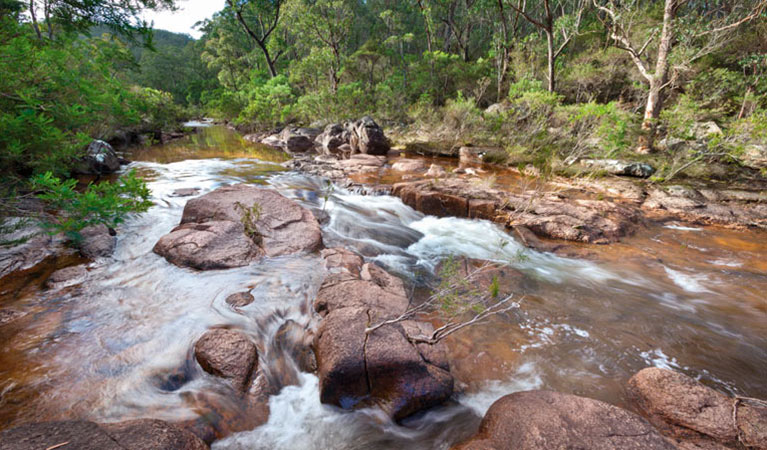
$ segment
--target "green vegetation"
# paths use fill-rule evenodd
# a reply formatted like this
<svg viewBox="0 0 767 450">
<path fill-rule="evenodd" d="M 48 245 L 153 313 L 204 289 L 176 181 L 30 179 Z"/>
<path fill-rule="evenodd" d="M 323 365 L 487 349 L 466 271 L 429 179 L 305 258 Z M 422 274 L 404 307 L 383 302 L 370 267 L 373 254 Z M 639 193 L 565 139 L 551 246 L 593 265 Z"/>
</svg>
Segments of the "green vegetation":
<svg viewBox="0 0 767 450">
<path fill-rule="evenodd" d="M 39 192 L 38 197 L 57 211 L 57 216 L 42 222 L 42 226 L 52 235 L 63 233 L 68 240 L 76 245 L 81 241 L 82 237 L 80 233 L 84 228 L 102 224 L 114 229 L 131 214 L 146 211 L 153 204 L 149 201 L 150 193 L 145 183 L 132 172 L 121 177 L 117 182 L 109 183 L 89 184 L 83 192 L 76 191 L 77 180 L 61 180 L 48 172 L 34 177 L 31 181 L 33 188 Z"/>
<path fill-rule="evenodd" d="M 262 243 L 263 237 L 258 228 L 258 222 L 261 218 L 262 214 L 261 206 L 256 202 L 252 206 L 248 207 L 239 202 L 235 202 L 235 208 L 241 213 L 241 222 L 244 226 L 245 232 L 255 243 L 260 245 Z"/>
</svg>

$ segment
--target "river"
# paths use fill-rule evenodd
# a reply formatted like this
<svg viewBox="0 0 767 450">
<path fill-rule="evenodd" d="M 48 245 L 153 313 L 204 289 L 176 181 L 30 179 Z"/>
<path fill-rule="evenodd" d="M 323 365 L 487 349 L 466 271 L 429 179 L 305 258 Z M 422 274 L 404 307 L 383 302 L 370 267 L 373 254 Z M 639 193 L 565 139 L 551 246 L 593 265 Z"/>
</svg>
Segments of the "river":
<svg viewBox="0 0 767 450">
<path fill-rule="evenodd" d="M 197 418 L 211 402 L 236 413 L 242 405 L 232 404 L 227 383 L 204 373 L 193 360 L 192 345 L 205 330 L 216 325 L 231 325 L 251 335 L 260 349 L 259 364 L 268 371 L 285 356 L 276 354 L 272 344 L 276 330 L 289 319 L 308 329 L 317 325 L 310 305 L 323 277 L 319 255 L 280 257 L 225 271 L 197 272 L 173 266 L 151 251 L 156 241 L 178 224 L 187 198 L 172 195 L 179 188 L 198 188 L 202 194 L 226 184 L 245 182 L 270 186 L 312 210 L 325 210 L 330 218 L 323 226 L 324 245 L 349 247 L 419 287 L 443 258 L 452 255 L 499 262 L 510 265 L 518 309 L 449 338 L 451 368 L 461 389 L 451 402 L 395 425 L 375 410 L 346 412 L 319 403 L 317 377 L 295 371 L 292 384 L 271 398 L 269 422 L 214 443 L 214 449 L 444 449 L 475 432 L 479 419 L 496 398 L 515 391 L 542 388 L 577 394 L 627 407 L 622 386 L 629 377 L 646 366 L 673 367 L 727 393 L 767 399 L 767 233 L 675 224 L 653 225 L 615 245 L 583 247 L 589 258 L 571 259 L 526 249 L 496 225 L 484 221 L 424 216 L 390 196 L 363 196 L 337 187 L 330 190 L 322 179 L 284 170 L 284 153 L 245 143 L 235 132 L 214 125 L 176 142 L 131 151 L 132 168 L 148 181 L 156 206 L 120 227 L 115 255 L 89 263 L 86 283 L 57 291 L 44 287 L 45 278 L 55 268 L 81 262 L 71 256 L 47 263 L 0 287 L 0 306 L 25 310 L 28 315 L 0 328 L 0 430 L 29 421 L 82 418 L 97 421 L 116 421 L 142 417 L 181 421 Z M 223 301 L 228 295 L 250 289 L 257 301 L 237 312 Z"/>
</svg>

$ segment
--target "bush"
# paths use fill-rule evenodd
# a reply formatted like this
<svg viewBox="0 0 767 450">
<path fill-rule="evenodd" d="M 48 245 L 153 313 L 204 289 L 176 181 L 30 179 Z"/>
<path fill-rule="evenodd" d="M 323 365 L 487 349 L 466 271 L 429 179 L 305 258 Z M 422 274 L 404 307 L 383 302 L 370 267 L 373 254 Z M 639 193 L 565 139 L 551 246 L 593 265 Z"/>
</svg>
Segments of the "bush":
<svg viewBox="0 0 767 450">
<path fill-rule="evenodd" d="M 261 127 L 271 127 L 288 121 L 292 118 L 295 96 L 287 78 L 283 74 L 266 80 L 260 77 L 252 80 L 248 88 L 248 102 L 243 111 L 239 114 L 238 122 L 252 124 Z"/>
<path fill-rule="evenodd" d="M 638 125 L 637 117 L 629 112 L 622 109 L 618 103 L 600 104 L 593 102 L 583 104 L 561 107 L 560 111 L 565 114 L 572 128 L 572 133 L 577 135 L 582 134 L 588 134 L 599 139 L 599 147 L 605 154 L 604 156 L 611 157 L 629 148 L 635 142 Z"/>
<path fill-rule="evenodd" d="M 106 182 L 98 184 L 91 184 L 82 192 L 76 191 L 77 179 L 62 180 L 49 172 L 31 178 L 31 185 L 34 190 L 39 191 L 38 197 L 58 212 L 56 217 L 41 224 L 51 235 L 63 233 L 69 241 L 76 245 L 80 243 L 82 238 L 80 232 L 86 227 L 102 224 L 114 229 L 132 213 L 145 212 L 153 204 L 149 201 L 150 192 L 145 183 L 132 172 L 123 176 L 116 182 Z"/>
</svg>

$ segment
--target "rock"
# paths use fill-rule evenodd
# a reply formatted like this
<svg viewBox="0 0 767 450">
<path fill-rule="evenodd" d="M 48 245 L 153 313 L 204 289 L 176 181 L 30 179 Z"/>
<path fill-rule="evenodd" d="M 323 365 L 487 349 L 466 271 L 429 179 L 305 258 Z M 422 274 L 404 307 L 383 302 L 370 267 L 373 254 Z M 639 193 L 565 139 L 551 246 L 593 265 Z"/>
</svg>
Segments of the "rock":
<svg viewBox="0 0 767 450">
<path fill-rule="evenodd" d="M 459 161 L 461 165 L 479 164 L 483 163 L 482 157 L 483 149 L 479 148 L 471 147 L 461 147 L 459 150 Z"/>
<path fill-rule="evenodd" d="M 759 448 L 767 448 L 767 406 L 750 406 L 747 402 L 735 409 L 735 400 L 700 383 L 678 372 L 659 368 L 646 368 L 635 375 L 629 380 L 627 390 L 630 398 L 641 412 L 663 433 L 682 441 L 705 444 L 710 441 L 728 446 L 736 446 L 740 435 L 744 443 Z"/>
<path fill-rule="evenodd" d="M 241 223 L 244 215 L 241 205 L 249 209 L 255 207 L 254 215 L 256 230 L 261 239 L 260 246 L 266 254 L 271 257 L 318 250 L 322 244 L 321 231 L 318 223 L 310 211 L 278 193 L 277 191 L 244 184 L 240 184 L 220 188 L 188 202 L 183 213 L 181 223 L 204 223 L 208 221 L 231 221 Z"/>
<path fill-rule="evenodd" d="M 249 292 L 241 292 L 230 295 L 226 298 L 225 302 L 234 308 L 238 308 L 246 306 L 254 302 L 255 300 L 254 296 Z"/>
<path fill-rule="evenodd" d="M 672 136 L 668 136 L 658 142 L 657 147 L 659 150 L 666 151 L 675 152 L 681 150 L 687 143 L 687 141 Z"/>
<path fill-rule="evenodd" d="M 316 311 L 323 316 L 315 340 L 321 401 L 347 409 L 376 405 L 394 419 L 399 420 L 416 412 L 442 403 L 452 395 L 454 378 L 450 375 L 444 345 L 413 345 L 408 336 L 430 333 L 430 324 L 417 322 L 386 325 L 367 335 L 365 331 L 368 324 L 398 316 L 407 309 L 409 303 L 402 281 L 377 266 L 363 263 L 361 258 L 345 250 L 332 249 L 323 252 L 326 267 L 330 273 L 323 282 L 314 305 Z"/>
<path fill-rule="evenodd" d="M 172 194 L 173 197 L 183 197 L 194 196 L 198 194 L 199 194 L 200 190 L 199 188 L 182 188 L 180 189 L 176 189 Z"/>
<path fill-rule="evenodd" d="M 208 446 L 201 440 L 191 433 L 182 429 L 159 420 L 147 419 L 141 419 L 125 422 L 99 425 L 104 430 L 124 448 L 134 450 L 208 450 Z"/>
<path fill-rule="evenodd" d="M 8 308 L 0 308 L 0 326 L 8 324 L 26 315 L 26 313 L 22 311 L 17 310 Z"/>
<path fill-rule="evenodd" d="M 402 159 L 395 162 L 392 166 L 392 170 L 402 172 L 410 172 L 419 171 L 426 168 L 426 162 L 423 160 L 406 159 Z"/>
<path fill-rule="evenodd" d="M 496 103 L 491 105 L 485 109 L 485 113 L 493 115 L 501 114 L 511 110 L 511 105 L 507 103 L 504 102 L 500 103 Z"/>
<path fill-rule="evenodd" d="M 2 226 L 10 229 L 17 228 L 7 233 L 0 233 L 0 241 L 17 243 L 14 245 L 0 246 L 0 279 L 16 271 L 27 270 L 41 263 L 47 258 L 63 251 L 61 238 L 53 238 L 38 226 L 25 219 L 19 218 L 7 218 Z"/>
<path fill-rule="evenodd" d="M 350 125 L 352 133 L 349 142 L 353 152 L 371 155 L 386 155 L 390 149 L 390 145 L 388 139 L 386 138 L 382 129 L 372 118 L 366 116 Z"/>
<path fill-rule="evenodd" d="M 221 188 L 187 202 L 180 225 L 169 234 L 160 239 L 153 250 L 176 265 L 204 270 L 240 267 L 248 264 L 264 255 L 272 257 L 317 250 L 323 245 L 319 224 L 311 212 L 273 190 L 240 184 Z"/>
<path fill-rule="evenodd" d="M 741 160 L 745 165 L 754 169 L 762 169 L 767 168 L 767 145 L 761 145 L 753 144 L 745 147 Z"/>
<path fill-rule="evenodd" d="M 648 178 L 654 174 L 656 170 L 648 164 L 644 163 L 632 163 L 618 160 L 606 159 L 584 159 L 580 161 L 581 165 L 590 169 L 603 170 L 612 175 L 627 176 L 642 178 Z"/>
<path fill-rule="evenodd" d="M 315 335 L 293 320 L 286 320 L 280 327 L 276 333 L 274 339 L 274 349 L 284 357 L 287 357 L 296 364 L 297 368 L 304 372 L 311 373 L 317 371 L 317 364 L 315 355 L 312 346 Z M 289 384 L 283 382 L 281 385 Z"/>
<path fill-rule="evenodd" d="M 740 201 L 736 198 L 726 196 L 726 192 L 709 195 L 710 199 L 694 188 L 685 186 L 670 186 L 663 188 L 658 188 L 650 190 L 646 199 L 642 204 L 642 208 L 655 215 L 670 216 L 693 223 L 722 225 L 733 228 L 751 228 L 755 227 L 767 229 L 767 204 L 757 201 L 752 201 L 755 197 L 751 196 L 745 201 Z"/>
<path fill-rule="evenodd" d="M 253 142 L 257 142 L 274 147 L 281 148 L 290 153 L 302 153 L 313 149 L 315 145 L 315 140 L 321 132 L 318 129 L 310 128 L 287 127 L 280 130 L 276 130 L 265 135 L 260 134 L 246 135 L 244 139 Z"/>
<path fill-rule="evenodd" d="M 255 344 L 245 335 L 239 331 L 226 329 L 214 329 L 207 332 L 200 337 L 195 345 L 195 358 L 206 372 L 224 378 L 229 379 L 237 390 L 245 392 L 248 388 L 251 377 L 257 366 L 258 356 Z"/>
<path fill-rule="evenodd" d="M 447 174 L 446 170 L 443 167 L 436 164 L 432 164 L 429 169 L 426 173 L 426 176 L 436 178 L 445 177 Z"/>
<path fill-rule="evenodd" d="M 704 140 L 713 136 L 720 136 L 724 134 L 721 129 L 714 121 L 709 121 L 707 122 L 701 122 L 695 123 L 692 127 L 691 132 L 695 137 L 696 140 Z"/>
<path fill-rule="evenodd" d="M 120 169 L 120 159 L 117 155 L 112 146 L 105 142 L 100 140 L 95 140 L 89 144 L 84 156 L 75 167 L 73 171 L 78 174 L 95 175 L 112 174 Z"/>
<path fill-rule="evenodd" d="M 50 288 L 60 288 L 75 285 L 80 283 L 87 277 L 88 273 L 87 269 L 85 265 L 79 265 L 58 270 L 52 273 L 46 282 L 46 285 Z"/>
<path fill-rule="evenodd" d="M 674 450 L 675 446 L 668 442 L 643 419 L 635 414 L 600 401 L 571 395 L 547 391 L 528 391 L 515 393 L 501 398 L 492 405 L 481 422 L 478 434 L 455 448 L 463 450 L 487 449 L 502 450 L 574 449 L 607 450 L 619 449 L 626 450 Z"/>
<path fill-rule="evenodd" d="M 159 255 L 164 257 L 171 263 L 181 267 L 188 267 L 200 270 L 209 270 L 226 269 L 245 266 L 263 256 L 263 251 L 246 234 L 242 223 L 230 221 L 212 221 L 204 223 L 187 223 L 174 228 L 171 233 L 161 238 L 154 247 L 153 251 Z"/>
<path fill-rule="evenodd" d="M 191 433 L 159 420 L 143 419 L 120 423 L 98 425 L 92 422 L 76 421 L 34 423 L 20 426 L 0 433 L 0 450 L 39 450 L 59 448 L 64 449 L 93 450 L 208 450 L 207 445 Z"/>
<path fill-rule="evenodd" d="M 324 130 L 322 134 L 318 135 L 315 141 L 322 149 L 325 154 L 331 154 L 340 153 L 339 149 L 342 146 L 349 143 L 351 135 L 350 131 L 340 124 L 329 124 Z"/>
<path fill-rule="evenodd" d="M 117 242 L 114 231 L 102 224 L 84 228 L 80 233 L 82 239 L 79 245 L 80 253 L 85 257 L 91 259 L 99 257 L 106 257 L 111 256 L 114 251 Z"/>
</svg>

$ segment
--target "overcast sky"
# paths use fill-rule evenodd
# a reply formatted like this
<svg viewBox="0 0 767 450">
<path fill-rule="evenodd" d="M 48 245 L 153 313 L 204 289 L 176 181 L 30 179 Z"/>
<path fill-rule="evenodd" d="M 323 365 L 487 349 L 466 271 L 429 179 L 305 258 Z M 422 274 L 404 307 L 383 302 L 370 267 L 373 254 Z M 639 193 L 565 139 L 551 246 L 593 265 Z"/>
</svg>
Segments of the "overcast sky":
<svg viewBox="0 0 767 450">
<path fill-rule="evenodd" d="M 225 0 L 178 0 L 178 10 L 174 12 L 164 11 L 157 12 L 153 11 L 148 11 L 143 15 L 144 19 L 154 23 L 154 28 L 166 30 L 181 33 L 187 33 L 198 39 L 202 33 L 192 28 L 194 24 L 204 19 L 209 18 L 216 12 L 224 8 Z"/>
</svg>

